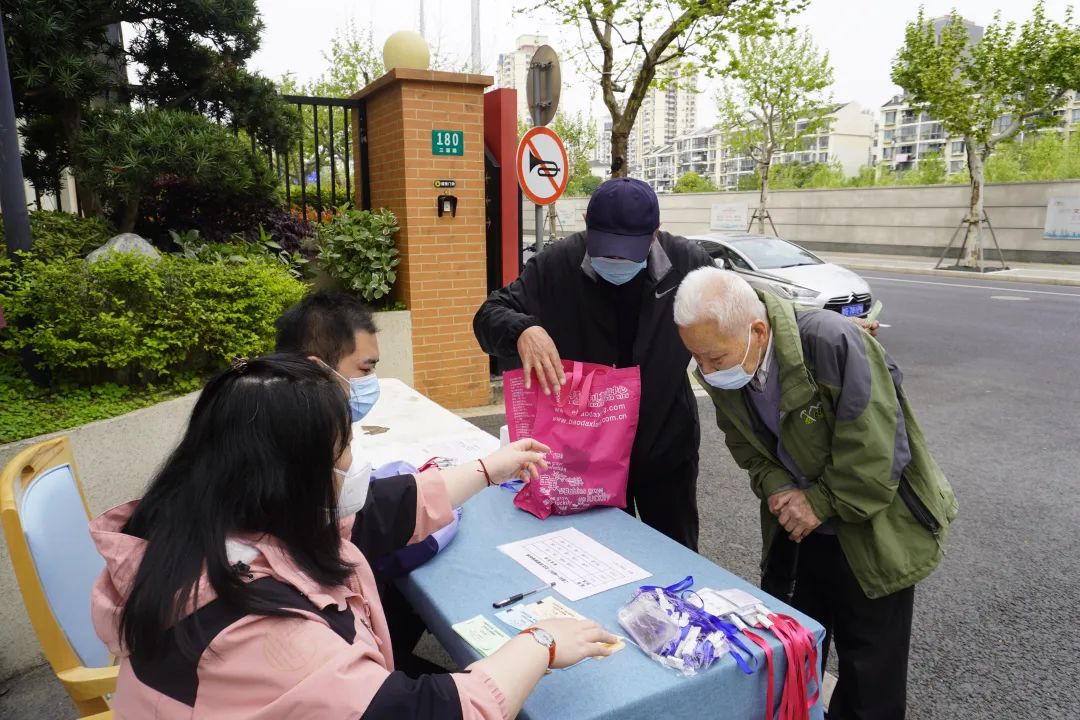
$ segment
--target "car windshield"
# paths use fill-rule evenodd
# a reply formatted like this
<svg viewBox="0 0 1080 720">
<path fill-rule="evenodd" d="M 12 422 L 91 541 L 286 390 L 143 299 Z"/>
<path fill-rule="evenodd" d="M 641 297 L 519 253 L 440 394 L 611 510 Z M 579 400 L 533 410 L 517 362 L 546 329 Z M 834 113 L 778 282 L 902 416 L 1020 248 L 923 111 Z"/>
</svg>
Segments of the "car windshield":
<svg viewBox="0 0 1080 720">
<path fill-rule="evenodd" d="M 762 237 L 764 238 L 744 238 L 729 240 L 730 244 L 750 259 L 761 270 L 793 267 L 803 265 L 816 265 L 822 262 L 807 251 L 790 243 L 778 238 Z"/>
</svg>

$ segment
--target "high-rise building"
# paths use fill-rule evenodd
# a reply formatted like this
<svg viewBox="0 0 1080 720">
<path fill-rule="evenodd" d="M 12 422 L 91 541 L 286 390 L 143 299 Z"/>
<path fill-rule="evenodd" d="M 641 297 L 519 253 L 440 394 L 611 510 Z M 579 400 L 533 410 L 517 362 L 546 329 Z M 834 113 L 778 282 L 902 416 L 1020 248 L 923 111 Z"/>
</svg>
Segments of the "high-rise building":
<svg viewBox="0 0 1080 720">
<path fill-rule="evenodd" d="M 984 32 L 984 28 L 970 21 L 961 19 L 968 33 L 969 43 L 973 44 L 977 43 L 982 39 Z M 934 28 L 935 34 L 939 39 L 943 30 L 952 20 L 951 16 L 942 16 L 929 20 Z"/>
<path fill-rule="evenodd" d="M 612 122 L 609 120 L 598 123 L 598 134 L 594 159 L 605 164 L 610 168 L 611 156 L 611 140 Z"/>
<path fill-rule="evenodd" d="M 531 125 L 531 114 L 528 108 L 526 86 L 529 68 L 533 55 L 540 46 L 547 44 L 547 37 L 543 35 L 522 35 L 517 38 L 516 49 L 508 53 L 501 53 L 498 60 L 497 79 L 498 87 L 507 88 L 515 88 L 518 92 L 518 116 L 525 122 Z"/>
<path fill-rule="evenodd" d="M 665 88 L 650 88 L 640 106 L 629 140 L 628 162 L 631 175 L 643 171 L 642 159 L 654 150 L 663 146 L 672 144 L 676 137 L 693 132 L 697 122 L 697 75 L 681 76 L 677 66 L 658 70 L 656 79 L 673 81 Z"/>
<path fill-rule="evenodd" d="M 747 154 L 730 146 L 721 129 L 704 127 L 683 135 L 643 156 L 640 176 L 658 192 L 671 191 L 680 176 L 688 172 L 695 172 L 712 181 L 720 189 L 737 190 L 741 180 L 753 175 L 758 170 L 754 159 Z M 856 175 L 860 167 L 871 163 L 874 128 L 873 114 L 856 103 L 844 103 L 834 106 L 820 130 L 804 138 L 798 151 L 774 154 L 772 164 L 800 163 L 839 164 L 846 176 Z"/>
</svg>

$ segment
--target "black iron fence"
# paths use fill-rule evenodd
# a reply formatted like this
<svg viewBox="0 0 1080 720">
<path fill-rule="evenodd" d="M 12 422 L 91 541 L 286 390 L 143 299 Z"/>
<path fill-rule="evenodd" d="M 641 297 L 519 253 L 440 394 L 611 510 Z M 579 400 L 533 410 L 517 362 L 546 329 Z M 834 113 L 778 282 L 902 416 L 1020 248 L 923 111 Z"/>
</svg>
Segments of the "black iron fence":
<svg viewBox="0 0 1080 720">
<path fill-rule="evenodd" d="M 286 203 L 295 207 L 307 220 L 316 220 L 344 205 L 356 205 L 356 188 L 359 184 L 359 207 L 370 210 L 371 205 L 368 178 L 368 155 L 366 102 L 361 99 L 342 99 L 295 95 L 282 95 L 284 101 L 295 106 L 302 122 L 302 132 L 293 147 L 283 153 L 268 146 L 261 147 L 254 135 L 247 133 L 253 154 L 263 154 L 284 187 Z M 33 186 L 33 205 L 40 211 L 49 200 L 55 208 L 82 213 L 81 207 L 67 208 L 59 196 L 44 193 Z M 235 124 L 232 131 L 239 137 L 242 131 Z M 359 131 L 352 129 L 354 120 Z"/>
<path fill-rule="evenodd" d="M 356 204 L 355 186 L 360 185 L 359 207 L 369 210 L 371 205 L 368 177 L 368 155 L 366 102 L 361 99 L 339 99 L 285 94 L 282 99 L 296 107 L 302 122 L 302 132 L 295 147 L 284 153 L 266 149 L 268 160 L 285 188 L 286 203 L 296 204 L 306 219 L 322 218 L 324 212 L 334 212 L 339 206 Z M 252 139 L 252 152 L 258 152 L 256 145 Z M 314 218 L 308 216 L 314 211 Z"/>
</svg>

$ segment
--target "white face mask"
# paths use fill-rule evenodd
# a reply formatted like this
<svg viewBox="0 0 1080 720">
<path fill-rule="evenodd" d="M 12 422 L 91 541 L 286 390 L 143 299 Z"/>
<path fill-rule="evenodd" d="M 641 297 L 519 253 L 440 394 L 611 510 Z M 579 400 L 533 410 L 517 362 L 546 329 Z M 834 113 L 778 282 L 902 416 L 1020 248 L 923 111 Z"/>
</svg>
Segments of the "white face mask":
<svg viewBox="0 0 1080 720">
<path fill-rule="evenodd" d="M 371 464 L 354 458 L 352 464 L 347 472 L 334 467 L 334 473 L 343 478 L 338 499 L 336 513 L 337 517 L 341 519 L 357 513 L 362 509 L 366 501 L 371 480 Z"/>
</svg>

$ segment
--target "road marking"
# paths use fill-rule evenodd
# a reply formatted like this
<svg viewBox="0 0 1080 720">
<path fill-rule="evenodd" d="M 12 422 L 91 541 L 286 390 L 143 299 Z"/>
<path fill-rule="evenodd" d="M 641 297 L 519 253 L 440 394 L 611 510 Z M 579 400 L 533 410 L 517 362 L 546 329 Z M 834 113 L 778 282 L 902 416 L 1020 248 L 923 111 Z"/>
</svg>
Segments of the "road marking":
<svg viewBox="0 0 1080 720">
<path fill-rule="evenodd" d="M 1058 296 L 1072 297 L 1080 299 L 1080 293 L 1072 293 L 1017 289 L 1006 288 L 1002 287 L 973 285 L 926 281 L 879 277 L 863 276 L 867 280 L 940 286 L 947 287 L 988 290 L 1003 292 L 1011 292 L 1025 294 L 1034 294 Z"/>
<path fill-rule="evenodd" d="M 1031 299 L 1027 297 L 1009 296 L 991 296 L 990 300 L 991 299 L 997 300 L 1012 301 L 1028 301 Z"/>
</svg>

